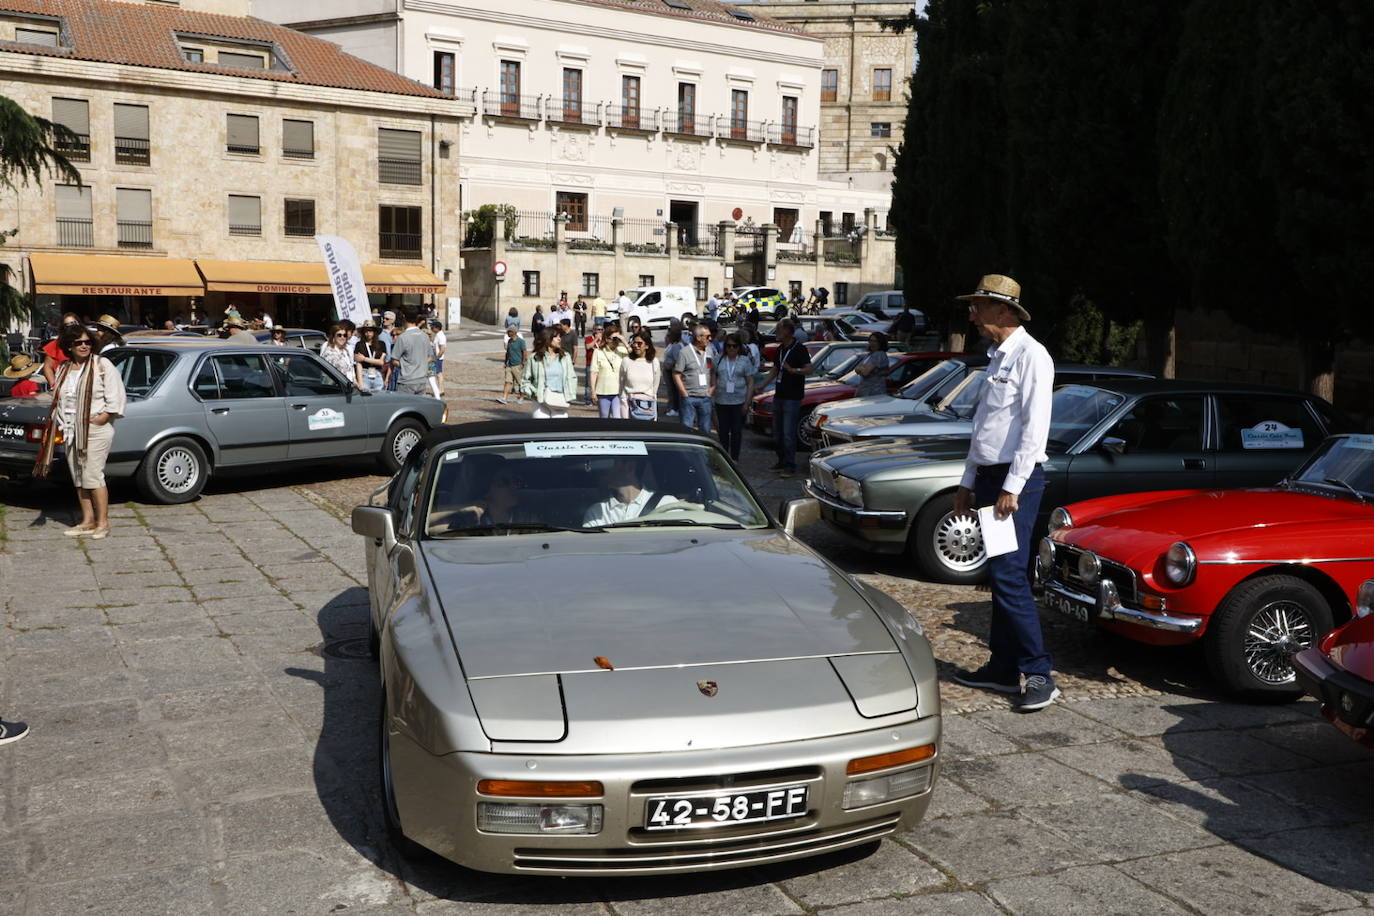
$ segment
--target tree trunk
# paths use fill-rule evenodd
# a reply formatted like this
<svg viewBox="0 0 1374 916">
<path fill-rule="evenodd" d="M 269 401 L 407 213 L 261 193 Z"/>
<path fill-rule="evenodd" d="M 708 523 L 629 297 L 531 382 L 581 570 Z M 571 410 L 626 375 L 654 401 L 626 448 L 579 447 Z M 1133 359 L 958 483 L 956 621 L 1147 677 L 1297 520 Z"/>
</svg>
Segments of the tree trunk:
<svg viewBox="0 0 1374 916">
<path fill-rule="evenodd" d="M 1334 403 L 1334 374 L 1336 350 L 1335 341 L 1330 339 L 1322 340 L 1304 340 L 1300 343 L 1302 355 L 1302 386 L 1310 393 Z"/>
<path fill-rule="evenodd" d="M 1150 314 L 1145 321 L 1145 332 L 1148 357 L 1150 366 L 1160 378 L 1176 378 L 1177 332 L 1175 319 L 1176 310 L 1170 307 Z"/>
</svg>

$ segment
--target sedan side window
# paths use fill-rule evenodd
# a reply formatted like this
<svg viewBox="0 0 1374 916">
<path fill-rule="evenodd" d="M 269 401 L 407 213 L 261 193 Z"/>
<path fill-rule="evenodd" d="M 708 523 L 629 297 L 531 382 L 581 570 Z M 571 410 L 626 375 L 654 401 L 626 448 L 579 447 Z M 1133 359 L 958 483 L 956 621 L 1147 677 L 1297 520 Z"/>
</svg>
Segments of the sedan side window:
<svg viewBox="0 0 1374 916">
<path fill-rule="evenodd" d="M 219 380 L 219 398 L 266 398 L 277 396 L 272 377 L 262 356 L 255 354 L 216 355 L 212 358 Z"/>
<path fill-rule="evenodd" d="M 341 395 L 345 393 L 344 387 L 327 369 L 324 364 L 314 357 L 302 355 L 288 355 L 274 358 L 283 381 L 287 398 L 317 395 Z"/>
<path fill-rule="evenodd" d="M 1222 450 L 1236 452 L 1263 449 L 1310 449 L 1322 440 L 1323 434 L 1302 400 L 1291 398 L 1281 398 L 1259 394 L 1216 395 Z"/>
<path fill-rule="evenodd" d="M 214 400 L 220 398 L 220 393 L 218 381 L 215 371 L 213 360 L 207 358 L 201 365 L 198 370 L 193 383 L 193 388 L 197 396 L 204 400 Z"/>
<path fill-rule="evenodd" d="M 1157 453 L 1196 452 L 1201 450 L 1204 412 L 1202 395 L 1178 397 L 1162 396 L 1142 399 L 1106 433 L 1106 437 L 1113 437 L 1124 440 L 1127 452 L 1152 452 Z"/>
</svg>

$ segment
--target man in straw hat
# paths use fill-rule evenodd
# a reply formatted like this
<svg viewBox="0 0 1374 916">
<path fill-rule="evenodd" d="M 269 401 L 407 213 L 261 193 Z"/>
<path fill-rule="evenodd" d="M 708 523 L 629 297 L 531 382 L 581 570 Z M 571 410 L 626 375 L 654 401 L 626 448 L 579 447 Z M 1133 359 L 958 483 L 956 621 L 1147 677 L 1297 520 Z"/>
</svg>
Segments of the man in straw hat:
<svg viewBox="0 0 1374 916">
<path fill-rule="evenodd" d="M 98 353 L 113 346 L 122 345 L 124 341 L 118 320 L 109 314 L 102 314 L 90 328 L 98 338 L 95 352 Z"/>
<path fill-rule="evenodd" d="M 992 507 L 997 519 L 1012 518 L 1017 544 L 1011 552 L 987 558 L 992 595 L 992 615 L 989 638 L 990 659 L 976 671 L 957 671 L 953 678 L 961 684 L 1020 695 L 1019 711 L 1032 712 L 1050 705 L 1060 692 L 1053 683 L 1051 658 L 1044 645 L 1039 612 L 1031 593 L 1028 573 L 1032 528 L 1044 489 L 1044 470 L 1055 368 L 1047 349 L 1027 333 L 1022 324 L 1031 318 L 1020 302 L 1021 286 L 1008 276 L 985 275 L 974 292 L 958 298 L 969 301 L 969 320 L 991 344 L 984 386 L 972 422 L 972 438 L 963 476 L 954 501 L 954 513 L 963 515 L 973 507 Z"/>
<path fill-rule="evenodd" d="M 258 344 L 257 337 L 248 328 L 247 322 L 240 316 L 236 314 L 229 314 L 223 322 L 223 330 L 228 331 L 224 338 L 230 342 L 242 344 Z"/>
<path fill-rule="evenodd" d="M 27 397 L 37 394 L 39 390 L 37 383 L 32 378 L 42 367 L 42 363 L 36 361 L 25 354 L 17 354 L 10 358 L 8 367 L 3 371 L 3 376 L 7 379 L 18 379 L 9 389 L 8 396 L 13 397 Z"/>
</svg>

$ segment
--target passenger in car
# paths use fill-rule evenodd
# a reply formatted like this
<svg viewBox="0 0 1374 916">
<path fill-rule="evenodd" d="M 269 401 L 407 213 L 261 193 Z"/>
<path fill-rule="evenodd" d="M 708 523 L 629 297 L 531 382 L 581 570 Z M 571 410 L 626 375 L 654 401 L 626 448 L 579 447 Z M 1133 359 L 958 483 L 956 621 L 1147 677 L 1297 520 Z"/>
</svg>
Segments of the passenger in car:
<svg viewBox="0 0 1374 916">
<path fill-rule="evenodd" d="M 657 493 L 644 487 L 644 479 L 648 464 L 647 458 L 637 457 L 616 457 L 604 473 L 603 484 L 611 489 L 610 497 L 589 507 L 583 518 L 583 527 L 595 527 L 631 520 L 650 513 L 661 506 L 678 501 L 676 497 L 665 493 Z"/>
<path fill-rule="evenodd" d="M 477 455 L 469 458 L 460 465 L 460 475 L 457 488 L 460 505 L 438 508 L 430 514 L 428 527 L 431 534 L 464 529 L 493 528 L 506 525 L 538 522 L 529 510 L 520 506 L 521 479 L 504 457 L 496 455 Z"/>
</svg>

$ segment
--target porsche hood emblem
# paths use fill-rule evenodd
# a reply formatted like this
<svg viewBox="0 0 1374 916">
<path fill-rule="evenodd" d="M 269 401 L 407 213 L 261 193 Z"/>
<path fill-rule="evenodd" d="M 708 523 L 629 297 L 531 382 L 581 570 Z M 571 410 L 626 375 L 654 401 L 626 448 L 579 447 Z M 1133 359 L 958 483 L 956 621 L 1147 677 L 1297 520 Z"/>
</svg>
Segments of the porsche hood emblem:
<svg viewBox="0 0 1374 916">
<path fill-rule="evenodd" d="M 697 689 L 706 697 L 713 697 L 718 693 L 719 689 L 717 682 L 709 680 L 701 680 L 697 681 Z"/>
</svg>

